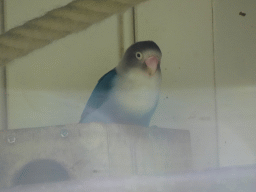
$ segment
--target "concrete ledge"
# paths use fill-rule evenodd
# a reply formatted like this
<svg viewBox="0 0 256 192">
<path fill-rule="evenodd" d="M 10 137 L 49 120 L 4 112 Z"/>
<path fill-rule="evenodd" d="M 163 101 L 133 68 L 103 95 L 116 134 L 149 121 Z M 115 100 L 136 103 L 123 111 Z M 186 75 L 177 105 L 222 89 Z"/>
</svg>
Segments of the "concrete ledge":
<svg viewBox="0 0 256 192">
<path fill-rule="evenodd" d="M 0 164 L 0 187 L 9 187 L 17 184 L 17 178 L 21 180 L 25 178 L 24 174 L 29 175 L 24 179 L 29 179 L 28 176 L 34 179 L 36 184 L 46 178 L 50 178 L 49 174 L 55 174 L 60 173 L 59 175 L 52 175 L 52 177 L 63 180 L 61 173 L 66 171 L 69 179 L 73 180 L 103 176 L 121 176 L 144 175 L 160 175 L 180 172 L 190 170 L 192 166 L 190 139 L 189 131 L 183 130 L 177 130 L 153 127 L 148 128 L 126 125 L 92 123 L 88 124 L 79 124 L 51 127 L 9 130 L 1 133 L 0 148 L 1 153 L 0 160 Z M 49 165 L 49 170 L 56 169 L 53 173 L 46 172 Z M 63 171 L 56 167 L 63 167 Z"/>
</svg>

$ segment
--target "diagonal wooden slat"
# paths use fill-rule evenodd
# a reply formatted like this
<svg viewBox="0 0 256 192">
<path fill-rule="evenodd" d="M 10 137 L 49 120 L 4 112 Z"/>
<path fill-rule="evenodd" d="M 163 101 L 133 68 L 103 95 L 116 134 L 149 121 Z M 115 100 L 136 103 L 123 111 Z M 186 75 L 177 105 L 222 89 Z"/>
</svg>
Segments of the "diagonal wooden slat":
<svg viewBox="0 0 256 192">
<path fill-rule="evenodd" d="M 24 25 L 16 27 L 8 31 L 0 36 L 0 66 L 4 65 L 13 60 L 22 56 L 26 55 L 34 50 L 45 46 L 49 44 L 53 41 L 63 38 L 68 35 L 85 29 L 92 25 L 109 17 L 114 14 L 122 12 L 133 6 L 147 0 L 74 0 L 74 1 L 60 8 L 55 9 L 47 13 L 43 16 L 29 21 L 24 24 Z"/>
</svg>

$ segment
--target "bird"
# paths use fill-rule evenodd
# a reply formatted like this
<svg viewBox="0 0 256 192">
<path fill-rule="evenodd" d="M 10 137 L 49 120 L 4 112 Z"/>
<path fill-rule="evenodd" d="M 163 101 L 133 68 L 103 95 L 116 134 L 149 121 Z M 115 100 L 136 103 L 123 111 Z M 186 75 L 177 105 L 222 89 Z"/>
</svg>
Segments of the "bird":
<svg viewBox="0 0 256 192">
<path fill-rule="evenodd" d="M 116 67 L 108 72 L 100 78 L 86 104 L 81 116 L 80 123 L 87 123 L 96 122 L 121 124 L 136 125 L 145 127 L 149 127 L 151 118 L 155 111 L 158 103 L 162 76 L 161 73 L 160 62 L 161 64 L 162 53 L 158 45 L 152 41 L 140 41 L 133 44 L 127 49 L 122 58 Z"/>
</svg>

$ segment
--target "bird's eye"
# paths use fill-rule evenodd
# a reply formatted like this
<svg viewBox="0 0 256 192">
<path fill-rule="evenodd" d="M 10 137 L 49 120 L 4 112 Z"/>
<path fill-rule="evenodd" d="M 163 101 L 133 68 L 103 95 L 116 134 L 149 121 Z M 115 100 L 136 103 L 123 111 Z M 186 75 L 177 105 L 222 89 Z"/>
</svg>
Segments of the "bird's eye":
<svg viewBox="0 0 256 192">
<path fill-rule="evenodd" d="M 139 60 L 143 59 L 142 58 L 142 53 L 138 52 L 136 54 L 136 58 Z"/>
</svg>

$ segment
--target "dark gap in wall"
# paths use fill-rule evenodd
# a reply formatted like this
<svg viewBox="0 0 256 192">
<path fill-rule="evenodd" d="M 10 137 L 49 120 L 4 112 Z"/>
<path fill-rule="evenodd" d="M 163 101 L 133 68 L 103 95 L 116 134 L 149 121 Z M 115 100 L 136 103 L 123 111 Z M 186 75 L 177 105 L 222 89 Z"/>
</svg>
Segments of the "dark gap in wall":
<svg viewBox="0 0 256 192">
<path fill-rule="evenodd" d="M 22 169 L 18 171 L 14 178 L 13 185 L 15 186 L 19 185 L 34 184 L 40 183 L 55 182 L 69 180 L 69 175 L 65 168 L 59 163 L 53 160 L 45 159 L 39 159 L 41 160 L 36 160 L 29 163 L 25 165 Z"/>
</svg>

